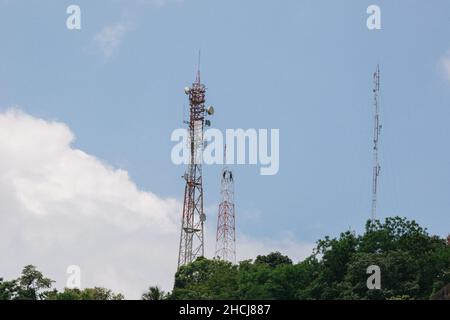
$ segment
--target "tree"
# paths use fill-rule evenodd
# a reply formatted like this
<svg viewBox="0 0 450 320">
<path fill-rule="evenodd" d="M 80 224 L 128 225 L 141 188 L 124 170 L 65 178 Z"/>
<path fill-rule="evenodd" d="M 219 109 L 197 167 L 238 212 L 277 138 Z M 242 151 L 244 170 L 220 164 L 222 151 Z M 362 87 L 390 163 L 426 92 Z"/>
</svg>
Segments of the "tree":
<svg viewBox="0 0 450 320">
<path fill-rule="evenodd" d="M 123 300 L 124 296 L 120 293 L 114 293 L 112 290 L 100 287 L 95 287 L 93 288 L 88 288 L 84 289 L 81 293 L 81 300 Z"/>
<path fill-rule="evenodd" d="M 446 245 L 445 240 L 435 236 L 431 236 L 413 220 L 409 221 L 404 217 L 386 218 L 384 222 L 378 221 L 368 221 L 364 235 L 357 236 L 350 232 L 345 232 L 337 239 L 326 238 L 318 242 L 315 255 L 320 258 L 316 270 L 318 277 L 298 291 L 298 296 L 303 298 L 322 299 L 392 299 L 400 297 L 406 297 L 416 299 L 429 299 L 434 292 L 450 281 L 450 247 Z M 382 290 L 368 290 L 366 283 L 367 277 L 366 270 L 369 265 L 378 265 L 381 270 Z"/>
<path fill-rule="evenodd" d="M 17 279 L 9 281 L 5 281 L 0 277 L 0 300 L 77 300 L 123 300 L 124 296 L 119 293 L 115 293 L 108 289 L 99 287 L 89 288 L 81 290 L 76 288 L 72 289 L 66 288 L 61 292 L 59 292 L 55 289 L 51 289 L 54 281 L 46 277 L 32 265 L 26 265 L 23 269 L 21 276 Z"/>
<path fill-rule="evenodd" d="M 250 260 L 240 262 L 238 269 L 237 280 L 237 298 L 243 300 L 266 299 L 271 299 L 268 286 L 269 282 L 273 269 L 269 263 L 254 263 Z"/>
<path fill-rule="evenodd" d="M 157 286 L 153 286 L 149 287 L 148 291 L 143 294 L 142 296 L 142 300 L 164 300 L 167 298 L 167 294 Z"/>
<path fill-rule="evenodd" d="M 310 283 L 304 283 L 299 289 L 296 296 L 303 299 L 336 299 L 342 290 L 341 286 L 347 270 L 347 266 L 358 247 L 358 237 L 352 232 L 348 231 L 341 234 L 339 239 L 326 237 L 322 240 L 319 240 L 313 254 L 309 259 L 309 270 L 314 274 Z"/>
<path fill-rule="evenodd" d="M 117 294 L 108 289 L 99 287 L 92 288 L 88 288 L 81 290 L 77 288 L 66 288 L 61 293 L 55 290 L 48 295 L 47 299 L 50 300 L 122 300 L 125 298 L 121 293 Z"/>
<path fill-rule="evenodd" d="M 172 299 L 198 299 L 202 300 L 209 299 L 237 299 L 237 267 L 229 262 L 215 259 L 210 260 L 203 257 L 199 257 L 193 262 L 180 268 L 176 274 L 174 288 L 170 297 Z"/>
<path fill-rule="evenodd" d="M 168 294 L 156 286 L 150 287 L 142 296 L 142 300 L 183 299 L 239 299 L 243 300 L 264 299 L 382 299 L 393 300 L 446 298 L 450 284 L 450 246 L 447 239 L 429 235 L 417 222 L 394 216 L 381 221 L 368 221 L 364 233 L 360 235 L 350 231 L 343 232 L 336 238 L 327 237 L 318 241 L 312 255 L 295 265 L 289 257 L 277 252 L 257 256 L 255 260 L 245 260 L 236 265 L 222 260 L 201 257 L 189 264 L 181 267 L 175 275 L 175 281 L 172 293 Z M 22 299 L 81 300 L 121 300 L 125 297 L 106 288 L 66 289 L 60 292 L 52 288 L 53 281 L 46 277 L 31 264 L 23 268 L 20 278 L 9 281 L 0 278 L 0 300 Z M 381 289 L 371 290 L 367 288 L 367 268 L 373 265 L 379 266 L 381 273 Z"/>
<path fill-rule="evenodd" d="M 420 272 L 414 260 L 407 252 L 396 250 L 392 250 L 384 253 L 365 253 L 363 252 L 355 254 L 348 266 L 345 279 L 341 286 L 342 290 L 340 297 L 346 299 L 393 299 L 396 297 L 407 297 L 424 298 L 421 294 L 421 288 L 418 282 L 420 276 Z M 381 290 L 367 290 L 366 281 L 368 276 L 366 272 L 368 266 L 375 265 L 380 266 L 381 272 Z"/>
<path fill-rule="evenodd" d="M 260 255 L 259 254 L 255 260 L 255 264 L 265 264 L 271 267 L 272 268 L 274 268 L 281 265 L 292 265 L 292 260 L 287 256 L 282 255 L 280 252 L 274 252 L 264 256 Z"/>
<path fill-rule="evenodd" d="M 36 267 L 32 265 L 28 265 L 24 267 L 20 278 L 16 281 L 18 285 L 16 293 L 13 299 L 22 300 L 38 300 L 45 299 L 47 295 L 51 292 L 49 289 L 51 288 L 54 281 L 48 278 L 44 277 L 42 273 L 36 269 Z"/>
<path fill-rule="evenodd" d="M 66 288 L 61 292 L 58 292 L 56 289 L 51 292 L 47 295 L 47 300 L 82 300 L 81 297 L 81 290 L 76 288 L 72 289 Z"/>
<path fill-rule="evenodd" d="M 360 235 L 350 231 L 342 232 L 338 238 L 326 237 L 318 242 L 313 254 L 300 263 L 293 264 L 292 260 L 278 252 L 256 257 L 254 262 L 250 260 L 243 261 L 236 265 L 221 261 L 201 258 L 192 263 L 182 267 L 176 274 L 172 299 L 388 299 L 392 300 L 405 299 L 428 299 L 450 282 L 450 247 L 447 240 L 431 235 L 415 221 L 393 216 L 382 221 L 368 221 L 364 233 Z M 370 290 L 367 286 L 367 268 L 372 265 L 377 265 L 381 271 L 381 290 Z"/>
<path fill-rule="evenodd" d="M 3 278 L 0 278 L 0 300 L 10 300 L 14 299 L 17 293 L 18 289 L 17 281 L 15 280 L 10 281 L 6 281 L 5 282 Z"/>
</svg>

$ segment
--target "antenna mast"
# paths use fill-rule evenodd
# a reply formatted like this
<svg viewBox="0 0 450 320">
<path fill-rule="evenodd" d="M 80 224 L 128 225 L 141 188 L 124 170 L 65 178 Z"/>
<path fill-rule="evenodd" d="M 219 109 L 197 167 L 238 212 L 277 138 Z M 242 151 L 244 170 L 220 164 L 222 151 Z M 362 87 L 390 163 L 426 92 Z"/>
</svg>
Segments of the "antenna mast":
<svg viewBox="0 0 450 320">
<path fill-rule="evenodd" d="M 235 263 L 236 261 L 235 216 L 234 193 L 234 177 L 232 172 L 228 167 L 226 161 L 226 146 L 225 144 L 224 153 L 224 165 L 221 174 L 221 191 L 222 201 L 219 205 L 216 238 L 216 245 L 215 256 L 223 260 Z"/>
<path fill-rule="evenodd" d="M 203 206 L 202 162 L 204 143 L 204 127 L 210 125 L 210 121 L 204 118 L 208 115 L 212 115 L 213 107 L 205 109 L 205 97 L 206 87 L 200 82 L 200 71 L 198 68 L 196 80 L 191 87 L 186 87 L 184 92 L 188 95 L 190 104 L 188 125 L 189 139 L 190 161 L 183 177 L 186 180 L 184 197 L 180 240 L 178 262 L 178 268 L 189 263 L 194 261 L 197 257 L 204 256 L 204 223 L 206 219 Z"/>
<path fill-rule="evenodd" d="M 381 168 L 378 157 L 379 143 L 379 138 L 381 131 L 382 126 L 380 121 L 379 110 L 380 79 L 380 69 L 378 64 L 377 68 L 373 76 L 374 87 L 373 91 L 374 95 L 374 133 L 373 144 L 374 142 L 373 151 L 373 171 L 372 194 L 372 203 L 371 218 L 373 222 L 377 217 L 376 213 L 377 207 L 377 196 L 378 182 L 378 178 L 380 174 Z"/>
</svg>

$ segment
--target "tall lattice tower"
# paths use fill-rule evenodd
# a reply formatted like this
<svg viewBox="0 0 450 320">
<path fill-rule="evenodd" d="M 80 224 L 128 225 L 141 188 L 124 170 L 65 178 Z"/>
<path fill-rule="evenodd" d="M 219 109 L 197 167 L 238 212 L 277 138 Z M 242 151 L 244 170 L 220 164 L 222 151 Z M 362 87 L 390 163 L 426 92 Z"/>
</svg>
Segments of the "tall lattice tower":
<svg viewBox="0 0 450 320">
<path fill-rule="evenodd" d="M 189 136 L 188 143 L 188 147 L 190 151 L 190 160 L 186 171 L 183 177 L 186 180 L 184 197 L 178 260 L 178 268 L 195 260 L 196 258 L 204 255 L 204 223 L 206 219 L 203 206 L 202 160 L 203 156 L 204 140 L 204 131 L 205 127 L 210 125 L 210 121 L 205 119 L 207 115 L 212 115 L 214 111 L 213 107 L 205 108 L 205 99 L 206 87 L 201 83 L 200 76 L 200 71 L 198 71 L 196 80 L 191 87 L 186 87 L 185 92 L 189 99 L 189 120 L 187 121 Z"/>
<path fill-rule="evenodd" d="M 379 110 L 380 98 L 380 69 L 378 64 L 376 70 L 373 76 L 374 88 L 373 87 L 374 99 L 374 126 L 373 149 L 373 170 L 372 193 L 372 200 L 371 219 L 374 220 L 377 218 L 376 212 L 377 208 L 377 199 L 378 179 L 380 174 L 381 168 L 379 161 L 378 153 L 379 149 L 379 138 L 381 131 L 382 126 L 380 120 Z"/>
<path fill-rule="evenodd" d="M 221 172 L 221 194 L 222 200 L 219 205 L 216 238 L 216 245 L 215 256 L 221 259 L 235 263 L 236 261 L 235 216 L 234 193 L 234 177 L 232 172 L 228 167 L 226 161 L 226 147 L 225 145 L 224 154 L 224 166 Z"/>
</svg>

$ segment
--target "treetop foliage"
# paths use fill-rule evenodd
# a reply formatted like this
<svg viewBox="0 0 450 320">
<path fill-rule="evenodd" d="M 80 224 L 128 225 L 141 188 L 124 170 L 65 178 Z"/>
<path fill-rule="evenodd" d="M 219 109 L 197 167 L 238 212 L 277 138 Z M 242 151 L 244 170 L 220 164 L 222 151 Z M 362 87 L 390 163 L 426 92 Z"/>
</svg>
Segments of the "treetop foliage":
<svg viewBox="0 0 450 320">
<path fill-rule="evenodd" d="M 350 231 L 342 232 L 338 238 L 327 237 L 318 241 L 313 254 L 301 262 L 294 264 L 292 260 L 278 252 L 256 258 L 254 262 L 250 260 L 243 261 L 236 265 L 223 261 L 201 258 L 190 264 L 180 268 L 175 277 L 175 284 L 170 299 L 429 299 L 440 289 L 450 281 L 450 247 L 445 239 L 429 235 L 427 231 L 415 222 L 399 217 L 392 217 L 383 221 L 368 221 L 363 235 L 358 235 Z M 367 289 L 367 268 L 372 265 L 380 266 L 381 273 L 381 290 L 371 290 Z"/>
<path fill-rule="evenodd" d="M 150 287 L 142 296 L 142 300 L 185 299 L 239 299 L 243 300 L 262 299 L 387 299 L 394 300 L 417 299 L 429 299 L 433 297 L 444 297 L 447 291 L 442 288 L 450 286 L 450 238 L 444 239 L 431 235 L 413 220 L 393 216 L 382 221 L 368 221 L 362 236 L 350 231 L 342 232 L 338 238 L 326 237 L 318 241 L 312 254 L 301 262 L 295 263 L 288 257 L 278 252 L 257 256 L 255 260 L 246 260 L 236 264 L 216 259 L 211 260 L 202 257 L 191 263 L 181 267 L 175 275 L 174 289 L 168 294 L 156 286 Z M 21 276 L 17 279 L 9 281 L 0 278 L 0 300 L 121 300 L 125 297 L 106 288 L 66 289 L 60 292 L 52 288 L 54 281 L 46 277 L 31 264 L 23 268 Z M 370 290 L 367 286 L 367 267 L 377 265 L 381 271 L 381 290 Z"/>
</svg>

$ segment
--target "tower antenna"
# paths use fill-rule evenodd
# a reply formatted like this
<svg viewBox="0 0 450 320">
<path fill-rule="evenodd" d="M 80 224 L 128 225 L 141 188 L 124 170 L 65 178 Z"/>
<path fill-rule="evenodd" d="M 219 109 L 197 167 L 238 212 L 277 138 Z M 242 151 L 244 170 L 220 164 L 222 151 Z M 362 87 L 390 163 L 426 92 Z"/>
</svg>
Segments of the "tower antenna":
<svg viewBox="0 0 450 320">
<path fill-rule="evenodd" d="M 373 87 L 374 101 L 374 126 L 373 149 L 373 170 L 372 193 L 372 199 L 371 218 L 373 222 L 377 217 L 376 210 L 377 212 L 377 201 L 378 179 L 381 171 L 381 167 L 379 163 L 378 153 L 379 149 L 379 139 L 382 127 L 380 120 L 379 110 L 380 86 L 380 69 L 378 64 L 377 68 L 373 76 L 374 88 Z"/>
<path fill-rule="evenodd" d="M 197 77 L 196 82 L 200 84 L 201 82 L 200 74 L 201 60 L 201 49 L 199 49 L 198 56 L 197 74 Z"/>
<path fill-rule="evenodd" d="M 221 174 L 221 194 L 222 200 L 219 205 L 216 238 L 216 245 L 215 256 L 223 260 L 235 263 L 236 261 L 236 254 L 235 221 L 234 189 L 234 177 L 232 171 L 228 168 L 226 160 L 226 144 L 224 150 L 224 165 Z"/>
<path fill-rule="evenodd" d="M 189 121 L 187 121 L 189 135 L 188 146 L 190 153 L 190 160 L 183 178 L 185 179 L 185 189 L 184 196 L 178 259 L 178 268 L 189 263 L 194 261 L 197 257 L 204 256 L 204 223 L 206 219 L 203 206 L 202 160 L 203 156 L 204 140 L 204 132 L 205 126 L 210 126 L 210 120 L 205 119 L 207 115 L 212 115 L 214 111 L 213 107 L 205 108 L 205 98 L 206 88 L 200 81 L 200 71 L 198 70 L 196 81 L 191 86 L 184 89 L 189 98 Z"/>
</svg>

